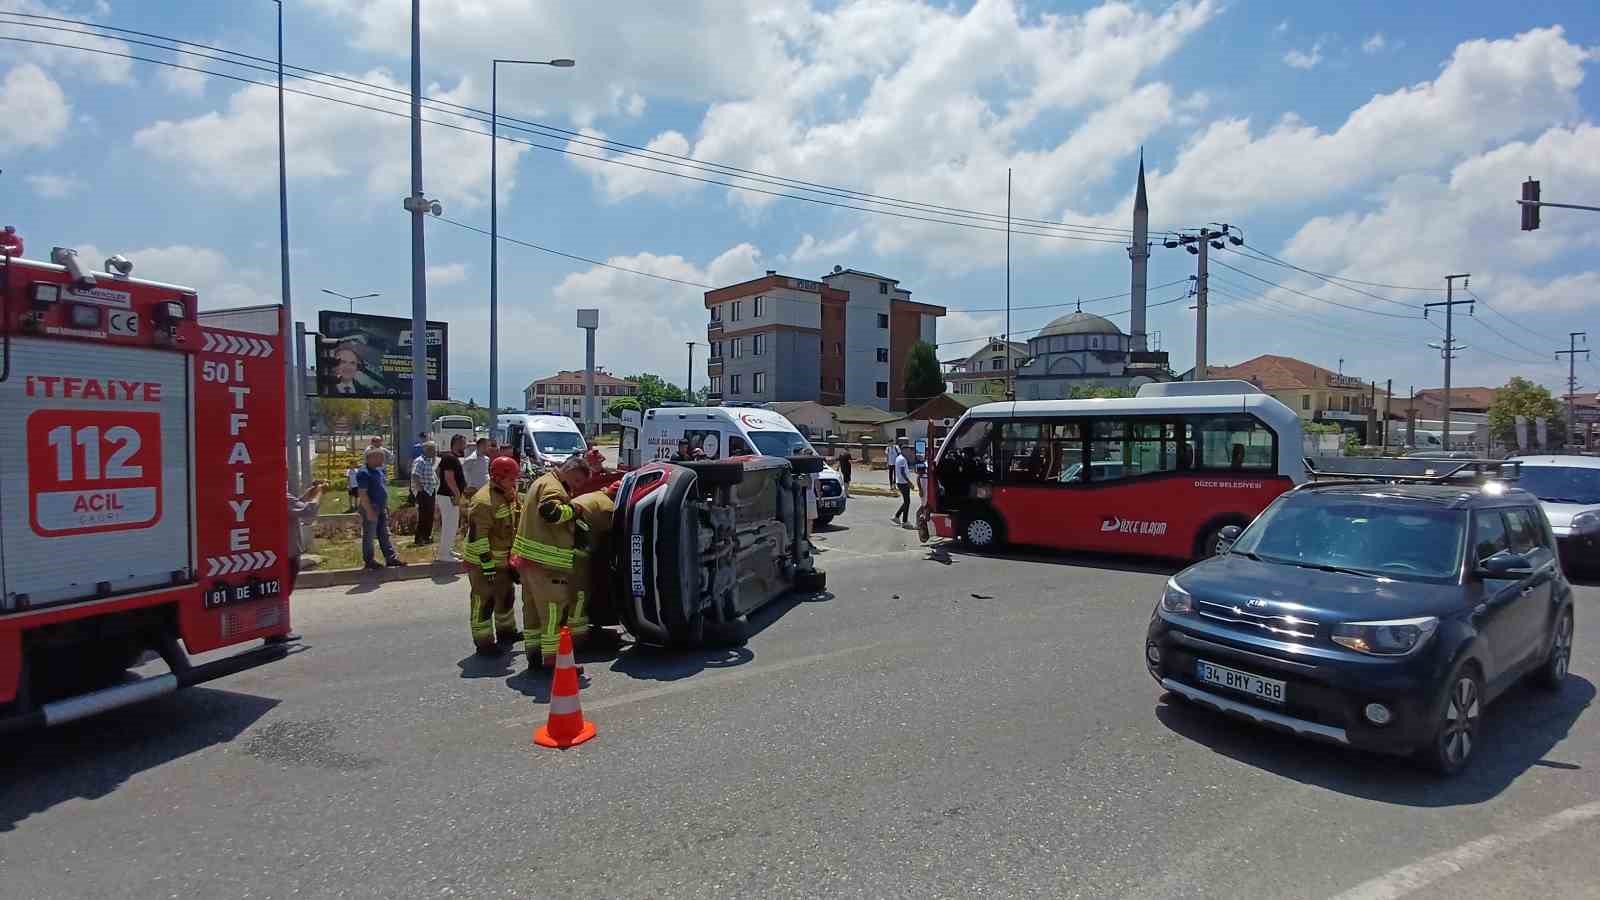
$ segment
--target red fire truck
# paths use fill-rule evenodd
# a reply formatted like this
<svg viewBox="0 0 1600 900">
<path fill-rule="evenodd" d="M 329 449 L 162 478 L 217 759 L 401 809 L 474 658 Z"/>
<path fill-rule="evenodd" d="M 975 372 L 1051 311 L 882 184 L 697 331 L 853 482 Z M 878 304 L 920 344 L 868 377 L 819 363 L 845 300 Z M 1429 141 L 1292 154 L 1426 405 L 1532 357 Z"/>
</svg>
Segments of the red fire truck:
<svg viewBox="0 0 1600 900">
<path fill-rule="evenodd" d="M 283 348 L 276 328 L 259 333 L 211 328 L 197 320 L 198 297 L 188 288 L 127 277 L 133 265 L 119 256 L 106 261 L 107 272 L 90 272 L 71 250 L 56 248 L 47 263 L 0 255 L 0 733 L 66 722 L 283 658 L 289 619 Z M 135 679 L 125 671 L 153 652 L 163 659 L 169 672 Z M 191 656 L 269 638 L 246 652 L 194 662 Z"/>
</svg>

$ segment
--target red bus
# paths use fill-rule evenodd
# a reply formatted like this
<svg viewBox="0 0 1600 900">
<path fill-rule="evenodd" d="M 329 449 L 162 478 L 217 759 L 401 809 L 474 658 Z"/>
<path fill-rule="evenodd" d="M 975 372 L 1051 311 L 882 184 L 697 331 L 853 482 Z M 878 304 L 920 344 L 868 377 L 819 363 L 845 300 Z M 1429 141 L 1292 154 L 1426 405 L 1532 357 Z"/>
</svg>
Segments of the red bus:
<svg viewBox="0 0 1600 900">
<path fill-rule="evenodd" d="M 977 549 L 1008 543 L 1058 549 L 1197 559 L 1214 551 L 1219 530 L 1228 525 L 1246 525 L 1276 497 L 1306 479 L 1300 418 L 1286 406 L 1243 380 L 1146 384 L 1135 398 L 1000 402 L 973 407 L 963 415 L 941 447 L 932 470 L 925 511 L 929 530 L 943 538 L 958 538 Z"/>
</svg>

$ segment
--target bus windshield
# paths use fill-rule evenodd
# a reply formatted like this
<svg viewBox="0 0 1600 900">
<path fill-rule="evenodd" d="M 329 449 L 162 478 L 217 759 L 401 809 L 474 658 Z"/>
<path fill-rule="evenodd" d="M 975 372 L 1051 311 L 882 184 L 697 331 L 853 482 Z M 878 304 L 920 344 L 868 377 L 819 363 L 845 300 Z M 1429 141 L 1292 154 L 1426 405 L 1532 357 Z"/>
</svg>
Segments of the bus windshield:
<svg viewBox="0 0 1600 900">
<path fill-rule="evenodd" d="M 814 453 L 806 438 L 797 432 L 777 431 L 750 431 L 749 435 L 759 455 L 787 457 Z"/>
<path fill-rule="evenodd" d="M 443 416 L 436 420 L 436 426 L 438 430 L 474 430 L 474 420 L 466 416 Z"/>
</svg>

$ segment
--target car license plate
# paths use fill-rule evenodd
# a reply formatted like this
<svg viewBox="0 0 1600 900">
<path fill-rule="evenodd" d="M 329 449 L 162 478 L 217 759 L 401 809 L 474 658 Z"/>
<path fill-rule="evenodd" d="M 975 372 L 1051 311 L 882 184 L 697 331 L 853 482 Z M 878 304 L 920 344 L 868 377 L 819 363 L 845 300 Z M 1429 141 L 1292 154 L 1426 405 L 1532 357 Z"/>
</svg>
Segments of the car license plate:
<svg viewBox="0 0 1600 900">
<path fill-rule="evenodd" d="M 1286 685 L 1284 681 L 1265 678 L 1201 660 L 1196 660 L 1197 676 L 1201 682 L 1224 687 L 1275 703 L 1284 703 L 1286 696 Z"/>
<path fill-rule="evenodd" d="M 841 505 L 841 501 L 834 499 L 820 499 L 818 503 L 819 507 L 825 509 L 836 509 Z"/>
</svg>

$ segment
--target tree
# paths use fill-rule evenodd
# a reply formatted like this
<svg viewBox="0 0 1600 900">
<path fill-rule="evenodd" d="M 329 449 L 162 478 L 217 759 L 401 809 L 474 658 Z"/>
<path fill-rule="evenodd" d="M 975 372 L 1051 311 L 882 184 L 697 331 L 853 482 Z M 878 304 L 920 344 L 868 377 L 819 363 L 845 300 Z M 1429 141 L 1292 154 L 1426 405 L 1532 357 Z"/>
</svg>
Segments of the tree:
<svg viewBox="0 0 1600 900">
<path fill-rule="evenodd" d="M 1107 386 L 1094 384 L 1090 385 L 1073 387 L 1066 399 L 1124 398 L 1134 397 L 1136 392 L 1126 388 Z"/>
<path fill-rule="evenodd" d="M 625 377 L 625 380 L 638 386 L 637 399 L 641 410 L 656 408 L 669 401 L 675 402 L 682 401 L 684 396 L 681 388 L 652 373 L 642 373 Z"/>
<path fill-rule="evenodd" d="M 1525 416 L 1529 421 L 1529 443 L 1537 443 L 1533 420 L 1539 417 L 1546 417 L 1549 442 L 1559 446 L 1563 441 L 1565 426 L 1562 407 L 1547 388 L 1520 377 L 1513 377 L 1504 387 L 1500 388 L 1488 410 L 1488 423 L 1491 437 L 1512 446 L 1516 446 L 1515 416 Z"/>
<path fill-rule="evenodd" d="M 349 398 L 345 397 L 320 397 L 313 400 L 311 409 L 315 429 L 331 431 L 338 427 L 359 431 L 381 426 L 389 422 L 391 401 Z"/>
<path fill-rule="evenodd" d="M 611 418 L 620 419 L 623 411 L 641 411 L 639 400 L 635 397 L 620 397 L 611 401 L 605 408 L 605 414 Z"/>
<path fill-rule="evenodd" d="M 436 419 L 445 415 L 457 415 L 470 417 L 474 422 L 475 426 L 487 427 L 490 422 L 490 412 L 486 409 L 480 408 L 469 401 L 465 404 L 455 401 L 436 401 L 429 404 L 429 411 L 430 419 Z"/>
<path fill-rule="evenodd" d="M 935 349 L 931 344 L 918 340 L 910 349 L 904 372 L 905 398 L 913 408 L 945 393 L 945 380 L 939 366 Z"/>
</svg>

